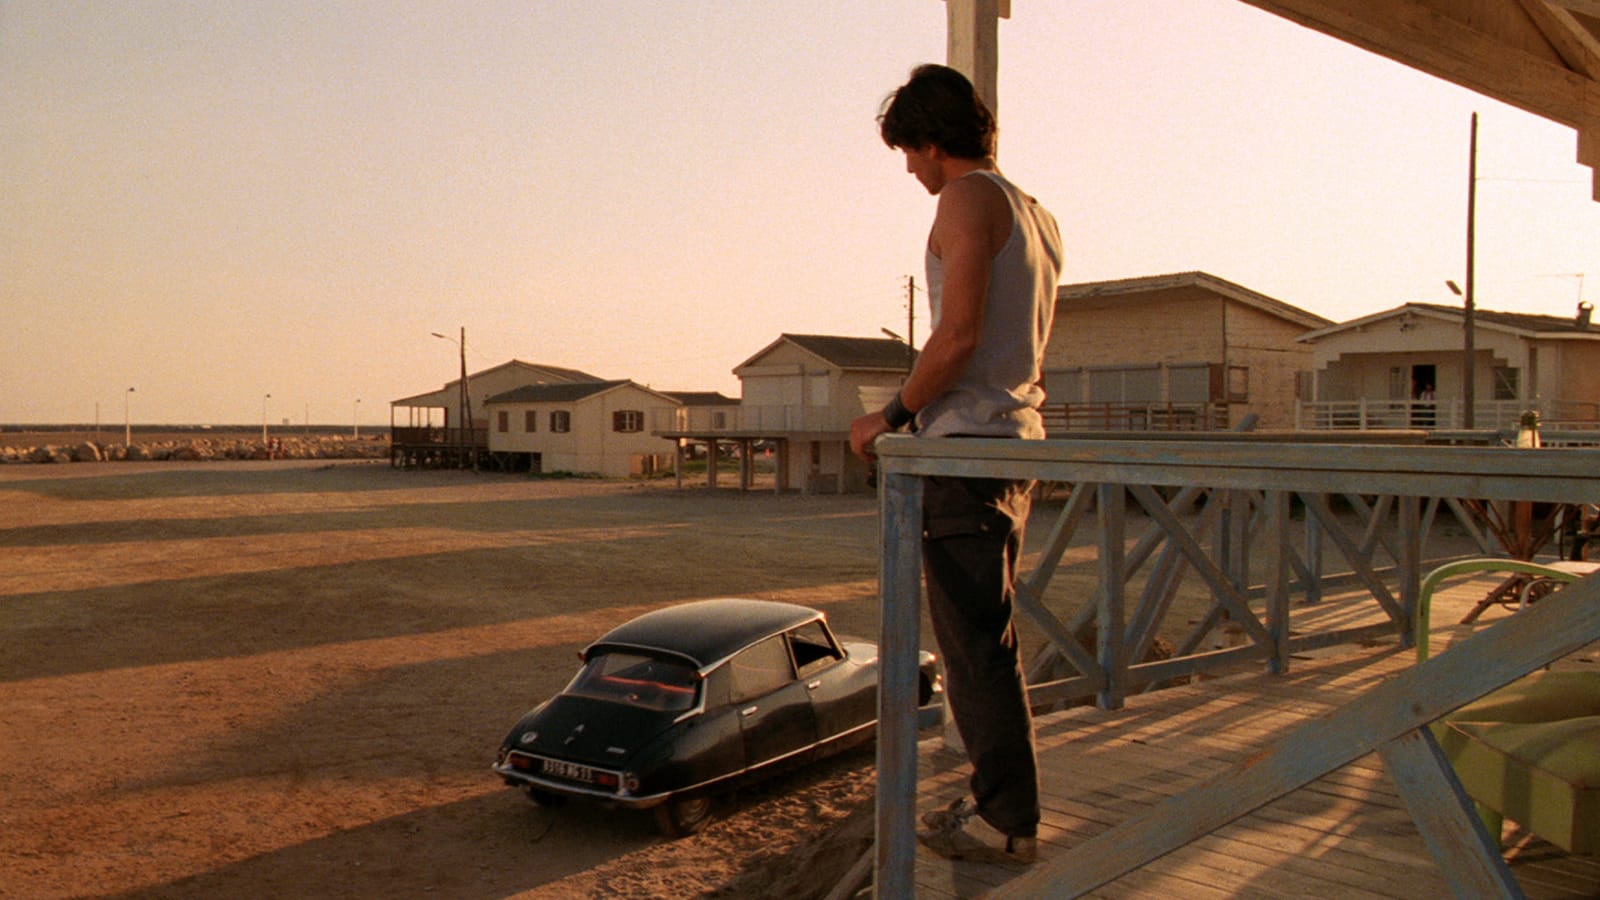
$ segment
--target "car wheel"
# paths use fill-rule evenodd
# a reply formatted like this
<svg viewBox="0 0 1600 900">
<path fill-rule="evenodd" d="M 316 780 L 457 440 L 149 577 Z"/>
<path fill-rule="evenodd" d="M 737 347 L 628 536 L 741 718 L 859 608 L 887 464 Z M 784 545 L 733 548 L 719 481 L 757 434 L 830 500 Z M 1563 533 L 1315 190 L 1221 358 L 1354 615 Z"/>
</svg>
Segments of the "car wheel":
<svg viewBox="0 0 1600 900">
<path fill-rule="evenodd" d="M 655 816 L 658 827 L 667 837 L 678 838 L 693 834 L 703 829 L 711 819 L 711 798 L 702 796 L 693 798 L 671 800 L 655 809 Z"/>
<path fill-rule="evenodd" d="M 567 798 L 564 796 L 529 787 L 528 794 L 533 802 L 542 807 L 549 808 L 559 807 L 565 805 Z"/>
</svg>

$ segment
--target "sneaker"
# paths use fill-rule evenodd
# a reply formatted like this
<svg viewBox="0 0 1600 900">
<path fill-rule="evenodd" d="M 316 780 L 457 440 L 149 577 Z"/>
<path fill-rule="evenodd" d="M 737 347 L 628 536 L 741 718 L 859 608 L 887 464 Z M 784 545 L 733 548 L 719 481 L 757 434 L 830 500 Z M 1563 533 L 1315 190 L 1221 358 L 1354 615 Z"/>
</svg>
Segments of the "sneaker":
<svg viewBox="0 0 1600 900">
<path fill-rule="evenodd" d="M 951 802 L 946 808 L 926 812 L 922 817 L 922 821 L 930 830 L 954 830 L 964 827 L 967 822 L 976 815 L 977 810 L 975 802 L 969 797 L 963 797 Z"/>
<path fill-rule="evenodd" d="M 976 816 L 976 805 L 968 798 L 961 798 L 944 809 L 928 812 L 921 818 L 928 829 L 917 833 L 918 841 L 942 857 L 953 860 L 1019 865 L 1031 865 L 1037 858 L 1037 838 L 1006 835 L 993 829 Z"/>
</svg>

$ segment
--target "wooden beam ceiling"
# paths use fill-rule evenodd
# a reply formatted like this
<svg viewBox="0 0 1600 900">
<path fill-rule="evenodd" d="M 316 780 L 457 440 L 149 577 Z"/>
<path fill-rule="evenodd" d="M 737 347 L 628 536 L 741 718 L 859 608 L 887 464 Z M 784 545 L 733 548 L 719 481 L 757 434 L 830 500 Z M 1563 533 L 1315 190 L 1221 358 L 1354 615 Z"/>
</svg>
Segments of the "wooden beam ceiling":
<svg viewBox="0 0 1600 900">
<path fill-rule="evenodd" d="M 1600 171 L 1600 0 L 1242 0 L 1261 9 L 1543 117 L 1571 126 L 1578 132 L 1577 161 Z M 1600 201 L 1600 173 L 1596 171 L 1593 192 Z"/>
</svg>

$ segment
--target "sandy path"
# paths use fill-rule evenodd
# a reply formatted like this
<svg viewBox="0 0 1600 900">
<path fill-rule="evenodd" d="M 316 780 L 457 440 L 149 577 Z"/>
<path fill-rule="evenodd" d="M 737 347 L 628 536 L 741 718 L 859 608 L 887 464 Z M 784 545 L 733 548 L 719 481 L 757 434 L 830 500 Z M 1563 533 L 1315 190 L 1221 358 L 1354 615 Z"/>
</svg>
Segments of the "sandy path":
<svg viewBox="0 0 1600 900">
<path fill-rule="evenodd" d="M 486 768 L 503 732 L 526 707 L 566 682 L 582 643 L 646 608 L 731 593 L 824 605 L 839 631 L 875 636 L 876 507 L 872 497 L 804 497 L 582 481 L 542 482 L 508 476 L 394 471 L 379 463 L 233 463 L 0 467 L 0 871 L 0 897 L 412 896 L 670 896 L 787 893 L 782 863 L 870 798 L 870 758 L 860 753 L 743 795 L 705 835 L 663 842 L 647 817 L 572 806 L 550 813 L 501 785 Z"/>
</svg>

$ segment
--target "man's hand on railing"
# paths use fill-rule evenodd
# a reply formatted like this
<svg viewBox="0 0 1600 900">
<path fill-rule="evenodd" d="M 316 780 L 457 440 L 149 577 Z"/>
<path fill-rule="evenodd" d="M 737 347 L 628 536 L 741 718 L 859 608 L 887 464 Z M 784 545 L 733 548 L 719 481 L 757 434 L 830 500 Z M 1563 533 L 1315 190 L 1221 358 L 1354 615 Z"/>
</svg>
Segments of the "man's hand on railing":
<svg viewBox="0 0 1600 900">
<path fill-rule="evenodd" d="M 863 460 L 870 463 L 877 459 L 872 446 L 878 437 L 892 430 L 882 411 L 875 411 L 856 418 L 851 422 L 851 448 L 853 453 Z"/>
</svg>

